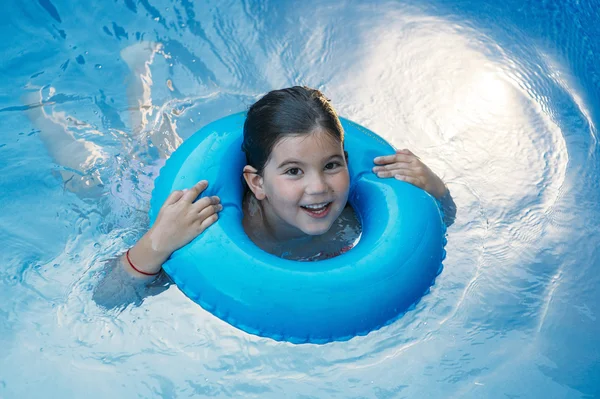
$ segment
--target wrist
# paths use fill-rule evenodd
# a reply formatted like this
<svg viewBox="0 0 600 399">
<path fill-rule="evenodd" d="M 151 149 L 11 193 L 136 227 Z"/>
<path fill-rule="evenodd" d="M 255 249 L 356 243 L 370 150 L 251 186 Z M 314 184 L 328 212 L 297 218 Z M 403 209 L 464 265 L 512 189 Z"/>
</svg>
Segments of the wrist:
<svg viewBox="0 0 600 399">
<path fill-rule="evenodd" d="M 165 235 L 161 230 L 156 228 L 154 225 L 140 240 L 139 242 L 144 245 L 145 249 L 155 257 L 160 258 L 165 260 L 178 248 L 173 248 L 169 245 L 168 240 L 168 236 L 165 240 Z"/>
<path fill-rule="evenodd" d="M 128 266 L 127 271 L 138 276 L 153 277 L 159 274 L 161 268 L 156 269 L 155 267 L 146 265 L 142 266 L 138 265 L 137 267 L 135 264 L 131 259 L 130 253 L 132 249 L 131 247 L 129 250 L 127 250 L 124 256 Z"/>
<path fill-rule="evenodd" d="M 131 248 L 127 252 L 124 256 L 123 262 L 126 266 L 126 268 L 129 273 L 138 277 L 146 277 L 155 275 L 159 273 L 163 263 L 167 260 L 171 253 L 159 246 L 153 244 L 153 240 L 149 231 Z"/>
</svg>

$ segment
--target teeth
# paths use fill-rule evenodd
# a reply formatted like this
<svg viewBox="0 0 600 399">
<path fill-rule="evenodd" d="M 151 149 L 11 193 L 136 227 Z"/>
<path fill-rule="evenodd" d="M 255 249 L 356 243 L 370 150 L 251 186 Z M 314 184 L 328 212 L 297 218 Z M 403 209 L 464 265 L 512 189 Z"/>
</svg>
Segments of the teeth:
<svg viewBox="0 0 600 399">
<path fill-rule="evenodd" d="M 303 207 L 311 209 L 320 209 L 324 207 L 329 204 L 329 202 L 325 202 L 325 203 L 310 205 L 303 206 Z"/>
</svg>

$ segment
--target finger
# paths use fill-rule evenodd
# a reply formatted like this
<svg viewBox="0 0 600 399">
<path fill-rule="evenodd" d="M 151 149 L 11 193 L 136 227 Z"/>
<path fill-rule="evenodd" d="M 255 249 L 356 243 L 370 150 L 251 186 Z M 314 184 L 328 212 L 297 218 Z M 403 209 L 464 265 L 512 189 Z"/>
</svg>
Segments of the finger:
<svg viewBox="0 0 600 399">
<path fill-rule="evenodd" d="M 209 226 L 215 223 L 218 219 L 218 215 L 219 214 L 215 213 L 203 220 L 200 224 L 198 228 L 198 234 L 200 234 L 206 230 Z"/>
<path fill-rule="evenodd" d="M 397 150 L 397 153 L 399 153 L 416 157 L 416 158 L 420 158 L 417 156 L 408 149 L 403 149 L 401 150 Z"/>
<path fill-rule="evenodd" d="M 199 219 L 203 220 L 211 216 L 212 215 L 217 213 L 221 211 L 223 207 L 222 206 L 221 204 L 216 204 L 204 208 L 199 214 Z"/>
<path fill-rule="evenodd" d="M 376 173 L 382 171 L 386 171 L 398 169 L 403 170 L 412 170 L 416 171 L 418 168 L 418 164 L 411 162 L 395 162 L 390 164 L 377 166 L 373 167 L 372 170 Z"/>
<path fill-rule="evenodd" d="M 417 178 L 410 176 L 398 174 L 393 177 L 398 180 L 407 182 L 412 184 L 420 188 L 423 188 L 421 181 Z"/>
<path fill-rule="evenodd" d="M 376 173 L 378 177 L 393 177 L 398 174 L 402 175 L 406 175 L 415 178 L 419 178 L 420 176 L 415 170 L 407 168 L 391 168 L 387 170 L 382 170 Z"/>
<path fill-rule="evenodd" d="M 168 196 L 165 202 L 165 205 L 171 205 L 179 201 L 182 197 L 184 193 L 183 191 L 179 190 L 175 190 Z"/>
<path fill-rule="evenodd" d="M 382 156 L 374 158 L 374 163 L 377 164 L 381 165 L 399 162 L 408 163 L 413 162 L 415 158 L 413 155 L 410 155 L 398 153 L 397 154 Z"/>
<path fill-rule="evenodd" d="M 183 196 L 183 200 L 191 203 L 199 196 L 201 192 L 205 190 L 208 185 L 208 183 L 206 180 L 202 180 L 197 183 L 191 188 L 188 190 L 186 190 Z"/>
<path fill-rule="evenodd" d="M 204 197 L 195 202 L 192 206 L 194 211 L 197 212 L 201 212 L 203 209 L 220 203 L 220 198 L 216 196 L 211 196 L 209 197 Z"/>
</svg>

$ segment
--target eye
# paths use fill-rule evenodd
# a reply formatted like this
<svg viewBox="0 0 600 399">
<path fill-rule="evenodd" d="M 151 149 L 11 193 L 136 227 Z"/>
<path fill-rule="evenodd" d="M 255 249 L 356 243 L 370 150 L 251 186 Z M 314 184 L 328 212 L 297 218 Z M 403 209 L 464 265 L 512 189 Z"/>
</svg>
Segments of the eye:
<svg viewBox="0 0 600 399">
<path fill-rule="evenodd" d="M 295 167 L 293 168 L 291 168 L 286 171 L 285 174 L 295 176 L 299 175 L 301 171 L 299 168 Z"/>
<path fill-rule="evenodd" d="M 331 162 L 327 164 L 326 163 L 325 169 L 328 170 L 332 170 L 337 168 L 341 166 L 342 165 L 338 162 Z"/>
</svg>

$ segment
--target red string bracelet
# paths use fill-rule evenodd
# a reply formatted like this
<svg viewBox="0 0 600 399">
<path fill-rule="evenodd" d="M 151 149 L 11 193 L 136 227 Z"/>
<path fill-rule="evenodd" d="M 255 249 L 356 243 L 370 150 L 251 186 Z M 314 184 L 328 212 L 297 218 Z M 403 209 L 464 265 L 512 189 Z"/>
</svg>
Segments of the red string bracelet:
<svg viewBox="0 0 600 399">
<path fill-rule="evenodd" d="M 154 273 L 148 273 L 140 270 L 134 266 L 130 259 L 129 254 L 130 249 L 128 249 L 126 253 L 126 258 L 130 266 L 137 272 L 144 275 L 149 276 L 154 276 L 160 273 L 160 269 L 158 272 Z"/>
</svg>

